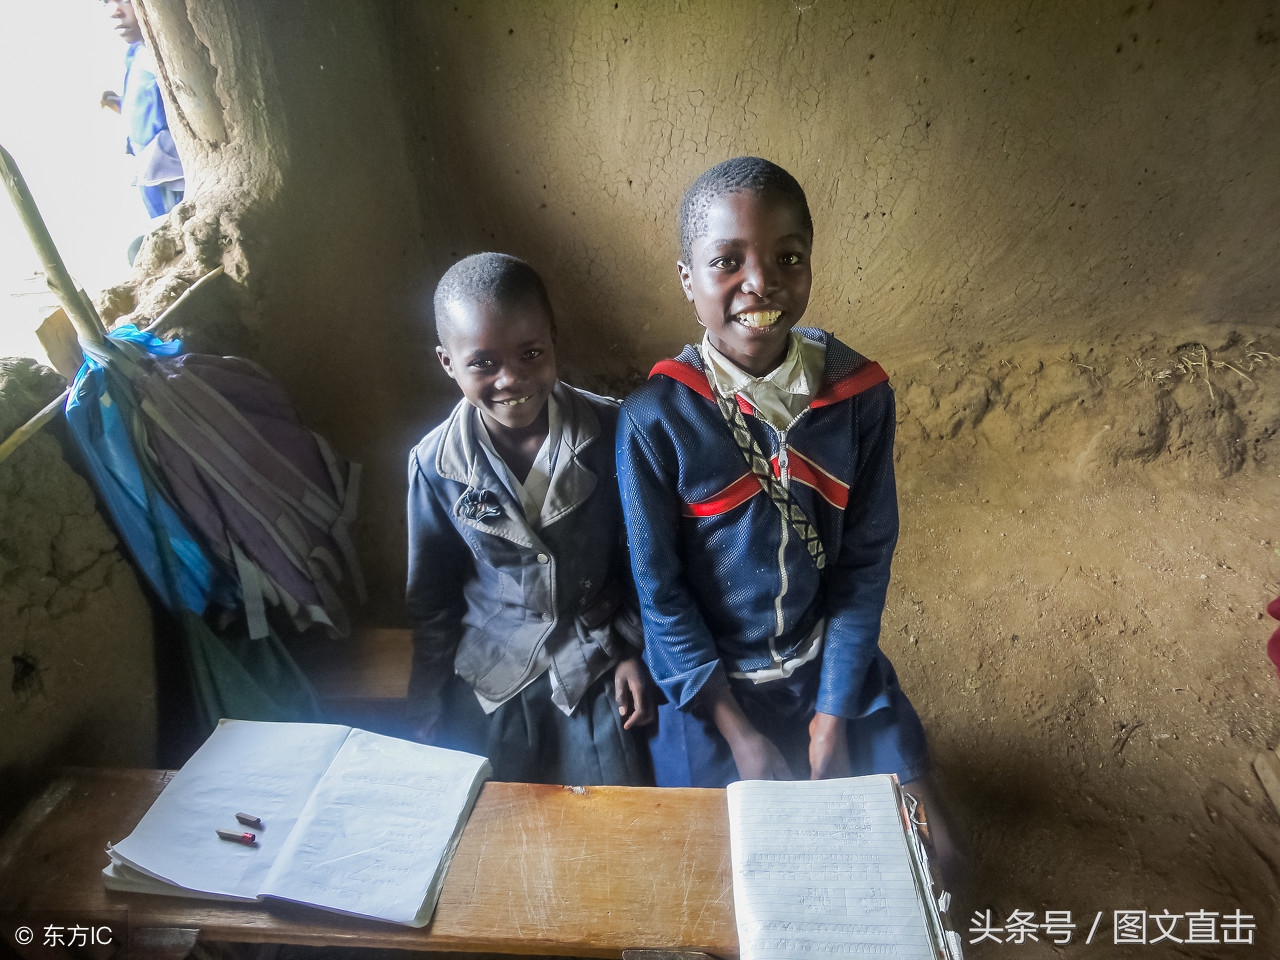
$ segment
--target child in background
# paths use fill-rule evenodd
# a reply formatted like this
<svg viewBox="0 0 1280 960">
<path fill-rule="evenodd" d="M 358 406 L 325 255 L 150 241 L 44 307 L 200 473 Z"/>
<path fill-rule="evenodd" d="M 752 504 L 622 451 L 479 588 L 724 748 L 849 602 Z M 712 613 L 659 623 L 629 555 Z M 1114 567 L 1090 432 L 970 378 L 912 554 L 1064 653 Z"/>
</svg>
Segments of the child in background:
<svg viewBox="0 0 1280 960">
<path fill-rule="evenodd" d="M 128 44 L 125 60 L 125 76 L 121 94 L 105 90 L 100 101 L 102 106 L 122 114 L 127 124 L 125 150 L 136 158 L 134 183 L 139 187 L 148 216 L 152 218 L 163 216 L 182 200 L 185 190 L 184 172 L 173 140 L 159 88 L 155 58 L 147 46 L 131 0 L 101 0 L 101 6 L 108 14 L 116 34 Z M 134 248 L 129 259 L 132 265 Z"/>
<path fill-rule="evenodd" d="M 759 158 L 743 156 L 706 171 L 685 194 L 680 213 L 682 258 L 677 264 L 683 288 L 705 330 L 702 342 L 655 366 L 646 384 L 624 402 L 618 437 L 618 467 L 634 571 L 645 625 L 647 663 L 663 694 L 652 751 L 658 785 L 720 787 L 736 779 L 822 778 L 894 772 L 916 796 L 927 795 L 925 732 L 877 641 L 899 524 L 893 468 L 894 401 L 883 370 L 822 330 L 796 327 L 809 303 L 813 225 L 803 189 L 785 170 Z"/>
<path fill-rule="evenodd" d="M 542 279 L 527 263 L 503 254 L 483 253 L 460 260 L 440 280 L 434 299 L 439 361 L 465 396 L 445 422 L 427 435 L 410 453 L 408 506 L 409 556 L 407 603 L 415 638 L 410 690 L 420 740 L 488 755 L 496 779 L 541 783 L 642 785 L 651 782 L 647 753 L 634 728 L 651 721 L 653 695 L 640 654 L 643 636 L 631 589 L 613 451 L 618 404 L 557 381 L 554 318 Z"/>
</svg>

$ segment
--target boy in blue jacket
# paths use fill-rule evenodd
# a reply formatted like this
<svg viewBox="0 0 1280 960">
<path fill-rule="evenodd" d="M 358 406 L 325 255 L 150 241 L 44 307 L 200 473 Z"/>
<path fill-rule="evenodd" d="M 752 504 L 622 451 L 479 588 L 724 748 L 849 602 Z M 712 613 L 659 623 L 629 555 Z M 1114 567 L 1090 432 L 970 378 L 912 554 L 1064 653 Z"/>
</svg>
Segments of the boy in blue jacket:
<svg viewBox="0 0 1280 960">
<path fill-rule="evenodd" d="M 434 296 L 439 361 L 465 395 L 449 417 L 414 448 L 409 460 L 409 563 L 407 603 L 415 638 L 409 691 L 421 741 L 487 754 L 497 779 L 540 783 L 641 785 L 651 782 L 646 749 L 632 729 L 652 719 L 652 697 L 640 654 L 643 636 L 631 589 L 613 454 L 618 404 L 559 382 L 556 372 L 554 319 L 544 285 L 530 265 L 504 254 L 486 253 L 465 258 L 444 274 Z"/>
<path fill-rule="evenodd" d="M 710 168 L 687 191 L 680 210 L 682 258 L 677 264 L 683 288 L 705 330 L 702 342 L 655 366 L 647 383 L 624 402 L 618 437 L 618 468 L 635 577 L 644 617 L 647 663 L 664 697 L 651 747 L 659 785 L 720 787 L 736 779 L 788 779 L 895 773 L 919 797 L 928 759 L 923 728 L 877 641 L 899 524 L 893 468 L 894 401 L 884 370 L 822 330 L 798 327 L 810 297 L 813 225 L 803 190 L 785 170 L 757 157 L 741 157 Z"/>
</svg>

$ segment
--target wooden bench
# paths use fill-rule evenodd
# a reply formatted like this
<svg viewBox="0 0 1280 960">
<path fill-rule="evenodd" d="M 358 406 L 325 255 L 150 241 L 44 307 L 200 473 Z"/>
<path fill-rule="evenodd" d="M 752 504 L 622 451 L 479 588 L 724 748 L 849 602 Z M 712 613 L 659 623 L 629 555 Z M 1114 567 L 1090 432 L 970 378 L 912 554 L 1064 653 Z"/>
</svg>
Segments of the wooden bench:
<svg viewBox="0 0 1280 960">
<path fill-rule="evenodd" d="M 410 732 L 404 717 L 412 655 L 411 631 L 406 628 L 364 628 L 356 629 L 351 637 L 335 640 L 321 637 L 308 639 L 291 646 L 291 652 L 299 666 L 315 688 L 321 707 L 323 720 L 355 726 L 395 736 L 407 736 Z"/>
<path fill-rule="evenodd" d="M 110 769 L 68 770 L 27 807 L 0 840 L 0 914 L 5 938 L 27 956 L 42 956 L 40 929 L 51 917 L 61 924 L 126 923 L 133 956 L 183 956 L 196 940 L 599 957 L 617 957 L 632 949 L 705 951 L 729 959 L 737 956 L 728 838 L 728 819 L 723 790 L 608 787 L 573 788 L 488 782 L 483 788 L 448 873 L 433 922 L 423 930 L 369 921 L 284 903 L 244 904 L 107 891 L 102 881 L 106 845 L 127 835 L 172 776 L 172 772 Z M 23 924 L 37 931 L 32 950 L 14 942 L 14 931 Z"/>
<path fill-rule="evenodd" d="M 351 637 L 335 640 L 325 638 L 309 639 L 294 646 L 291 650 L 299 666 L 312 682 L 322 701 L 339 703 L 351 701 L 384 702 L 403 700 L 407 693 L 412 654 L 411 630 L 404 628 L 359 628 Z"/>
</svg>

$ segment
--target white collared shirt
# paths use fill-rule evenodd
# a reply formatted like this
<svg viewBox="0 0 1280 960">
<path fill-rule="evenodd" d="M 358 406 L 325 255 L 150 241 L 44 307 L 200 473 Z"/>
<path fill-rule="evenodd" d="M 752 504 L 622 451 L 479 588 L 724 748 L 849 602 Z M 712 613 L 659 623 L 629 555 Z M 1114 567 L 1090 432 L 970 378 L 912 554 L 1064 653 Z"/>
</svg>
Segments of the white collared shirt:
<svg viewBox="0 0 1280 960">
<path fill-rule="evenodd" d="M 524 481 L 519 481 L 494 446 L 483 418 L 479 418 L 480 428 L 477 432 L 479 441 L 486 453 L 494 471 L 520 505 L 530 526 L 536 530 L 542 523 L 542 515 L 558 457 L 562 431 L 561 416 L 554 396 L 548 396 L 547 404 L 548 416 L 548 433 Z"/>
<path fill-rule="evenodd" d="M 710 371 L 717 387 L 724 396 L 739 395 L 753 407 L 757 417 L 778 431 L 786 430 L 809 404 L 819 389 L 825 361 L 825 346 L 792 330 L 789 335 L 787 352 L 782 362 L 773 370 L 761 377 L 755 377 L 740 368 L 714 347 L 705 332 L 700 347 L 705 368 Z"/>
</svg>

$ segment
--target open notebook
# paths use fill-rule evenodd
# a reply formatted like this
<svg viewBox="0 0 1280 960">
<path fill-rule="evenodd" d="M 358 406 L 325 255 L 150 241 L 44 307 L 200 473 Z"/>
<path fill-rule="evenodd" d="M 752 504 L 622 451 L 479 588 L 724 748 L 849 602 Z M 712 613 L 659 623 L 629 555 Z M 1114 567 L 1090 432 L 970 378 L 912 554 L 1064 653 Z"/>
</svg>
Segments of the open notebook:
<svg viewBox="0 0 1280 960">
<path fill-rule="evenodd" d="M 742 960 L 806 960 L 818 957 L 892 956 L 912 960 L 961 960 L 961 943 L 955 933 L 945 929 L 921 842 L 895 777 L 884 775 L 820 781 L 741 781 L 728 786 L 734 901 Z"/>
<path fill-rule="evenodd" d="M 275 897 L 339 912 L 421 927 L 430 921 L 447 867 L 480 788 L 491 770 L 484 757 L 414 743 L 339 725 L 225 720 L 177 773 L 128 837 L 107 847 L 111 862 L 103 872 L 109 889 L 246 901 Z M 252 846 L 220 839 L 218 829 L 254 835 Z M 262 821 L 260 827 L 237 823 L 237 812 Z"/>
</svg>

